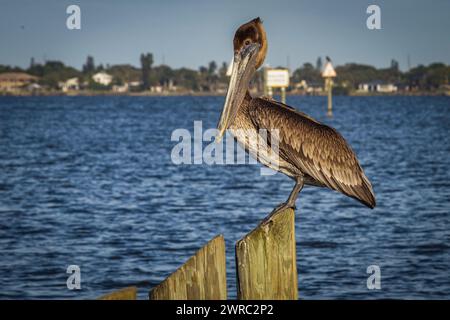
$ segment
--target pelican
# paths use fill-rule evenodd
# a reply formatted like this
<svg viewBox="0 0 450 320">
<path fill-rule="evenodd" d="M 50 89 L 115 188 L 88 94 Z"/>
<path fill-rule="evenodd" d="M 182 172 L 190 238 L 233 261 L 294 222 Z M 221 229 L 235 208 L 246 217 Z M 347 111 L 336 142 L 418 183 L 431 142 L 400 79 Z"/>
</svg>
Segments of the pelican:
<svg viewBox="0 0 450 320">
<path fill-rule="evenodd" d="M 256 70 L 263 64 L 267 51 L 267 42 L 266 35 L 262 22 L 259 17 L 244 24 L 237 29 L 233 40 L 234 56 L 230 81 L 224 105 L 217 127 L 216 141 L 220 142 L 226 130 L 230 132 L 241 146 L 253 157 L 259 162 L 268 167 L 283 173 L 294 180 L 295 184 L 286 202 L 279 205 L 271 212 L 270 216 L 277 212 L 290 208 L 295 209 L 295 203 L 298 195 L 305 185 L 328 188 L 342 193 L 359 201 L 370 208 L 374 208 L 376 204 L 373 190 L 371 184 L 359 163 L 357 157 L 341 134 L 334 129 L 287 105 L 267 98 L 253 98 L 248 91 L 249 83 Z M 261 137 L 259 132 L 263 129 L 270 133 L 278 129 L 278 150 L 272 150 L 271 137 Z M 278 160 L 277 165 L 266 156 L 260 154 L 272 154 L 278 152 Z M 267 153 L 262 153 L 260 149 L 265 149 Z"/>
</svg>

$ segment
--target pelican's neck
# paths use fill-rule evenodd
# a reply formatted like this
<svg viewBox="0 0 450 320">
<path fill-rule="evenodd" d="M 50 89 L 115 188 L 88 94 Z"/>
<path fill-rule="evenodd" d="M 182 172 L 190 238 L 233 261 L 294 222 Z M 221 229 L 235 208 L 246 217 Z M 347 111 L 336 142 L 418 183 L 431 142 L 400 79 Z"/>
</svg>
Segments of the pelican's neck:
<svg viewBox="0 0 450 320">
<path fill-rule="evenodd" d="M 239 107 L 238 113 L 242 113 L 250 104 L 250 103 L 253 98 L 250 93 L 248 89 L 247 89 L 243 100 Z"/>
<path fill-rule="evenodd" d="M 250 93 L 248 89 L 247 88 L 243 103 L 247 103 L 251 101 L 253 98 Z"/>
<path fill-rule="evenodd" d="M 248 109 L 250 105 L 253 98 L 250 94 L 249 90 L 247 88 L 244 98 L 238 108 L 236 116 L 233 121 L 231 125 L 231 127 L 235 127 L 235 128 L 240 126 L 239 122 L 240 123 L 243 117 L 245 118 L 248 112 Z"/>
</svg>

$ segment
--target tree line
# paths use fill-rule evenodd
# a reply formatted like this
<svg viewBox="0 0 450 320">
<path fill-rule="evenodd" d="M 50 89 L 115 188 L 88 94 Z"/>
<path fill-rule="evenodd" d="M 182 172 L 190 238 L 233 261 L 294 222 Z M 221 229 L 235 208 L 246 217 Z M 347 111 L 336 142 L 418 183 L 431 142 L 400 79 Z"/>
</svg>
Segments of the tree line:
<svg viewBox="0 0 450 320">
<path fill-rule="evenodd" d="M 430 91 L 436 90 L 444 85 L 448 85 L 448 81 L 450 77 L 450 66 L 443 63 L 432 63 L 427 66 L 421 65 L 415 67 L 403 73 L 399 68 L 399 63 L 394 59 L 392 59 L 389 67 L 385 68 L 376 68 L 369 65 L 353 63 L 349 63 L 334 67 L 337 74 L 336 83 L 336 89 L 348 93 L 353 90 L 357 89 L 359 84 L 377 81 L 394 84 L 400 87 L 407 87 L 411 89 Z M 305 63 L 293 72 L 292 79 L 294 83 L 304 80 L 308 83 L 322 83 L 323 79 L 321 77 L 322 61 L 319 57 L 315 66 L 310 63 Z"/>
<path fill-rule="evenodd" d="M 209 62 L 206 66 L 202 66 L 195 70 L 187 68 L 174 69 L 169 66 L 163 64 L 155 66 L 152 53 L 143 53 L 140 57 L 140 68 L 129 64 L 110 65 L 96 64 L 92 56 L 88 56 L 81 70 L 66 65 L 60 61 L 47 61 L 43 63 L 36 63 L 32 57 L 29 67 L 25 69 L 0 65 L 0 73 L 9 72 L 24 72 L 38 77 L 41 84 L 57 90 L 59 82 L 76 77 L 80 78 L 80 83 L 85 83 L 88 89 L 109 89 L 113 85 L 122 85 L 126 83 L 134 82 L 139 84 L 135 90 L 142 91 L 149 90 L 153 87 L 158 86 L 164 89 L 184 90 L 194 92 L 225 92 L 229 80 L 226 75 L 228 66 L 224 61 L 220 66 L 214 61 Z M 337 90 L 347 93 L 357 88 L 360 83 L 368 83 L 374 81 L 383 81 L 420 90 L 435 90 L 444 85 L 448 85 L 448 81 L 450 73 L 450 66 L 443 63 L 432 63 L 427 66 L 419 65 L 405 72 L 400 71 L 397 60 L 392 60 L 388 68 L 378 68 L 368 65 L 353 63 L 349 63 L 335 67 L 338 76 L 335 81 Z M 305 63 L 291 73 L 291 83 L 292 87 L 303 80 L 310 84 L 322 84 L 321 72 L 323 65 L 320 56 L 314 65 L 310 63 Z M 95 83 L 92 79 L 92 74 L 103 71 L 113 76 L 113 82 L 107 87 Z M 260 69 L 253 80 L 253 85 L 262 92 L 263 78 L 263 73 Z"/>
</svg>

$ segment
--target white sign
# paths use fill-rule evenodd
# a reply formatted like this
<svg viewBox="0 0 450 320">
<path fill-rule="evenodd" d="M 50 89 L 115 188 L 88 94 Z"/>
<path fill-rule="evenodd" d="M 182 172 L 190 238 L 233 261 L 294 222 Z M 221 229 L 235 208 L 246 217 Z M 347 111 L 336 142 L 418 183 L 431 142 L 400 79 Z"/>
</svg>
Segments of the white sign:
<svg viewBox="0 0 450 320">
<path fill-rule="evenodd" d="M 266 85 L 269 87 L 288 87 L 289 85 L 289 74 L 288 70 L 282 69 L 270 69 L 272 70 L 267 70 L 267 74 Z"/>
<path fill-rule="evenodd" d="M 336 77 L 337 75 L 330 61 L 329 60 L 326 64 L 324 69 L 322 73 L 322 77 L 327 78 Z"/>
</svg>

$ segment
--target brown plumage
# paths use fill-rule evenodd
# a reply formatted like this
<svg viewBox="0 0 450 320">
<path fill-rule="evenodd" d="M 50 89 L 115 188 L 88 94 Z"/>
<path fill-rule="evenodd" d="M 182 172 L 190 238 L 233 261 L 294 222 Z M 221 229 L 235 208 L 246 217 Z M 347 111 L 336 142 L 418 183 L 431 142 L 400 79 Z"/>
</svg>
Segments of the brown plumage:
<svg viewBox="0 0 450 320">
<path fill-rule="evenodd" d="M 237 30 L 233 41 L 234 51 L 234 60 L 233 71 L 224 107 L 218 126 L 219 130 L 218 140 L 228 128 L 236 139 L 246 151 L 264 165 L 281 172 L 294 179 L 296 184 L 287 202 L 275 209 L 273 213 L 286 208 L 295 206 L 295 201 L 304 184 L 330 188 L 358 200 L 369 207 L 374 208 L 376 204 L 373 190 L 371 184 L 362 169 L 353 151 L 342 136 L 334 129 L 315 120 L 307 115 L 279 102 L 263 98 L 252 98 L 248 91 L 248 84 L 252 75 L 262 64 L 265 58 L 267 47 L 266 35 L 261 20 L 257 18 L 243 25 Z M 279 159 L 276 164 L 272 162 L 273 158 L 267 155 L 277 151 L 272 148 L 274 138 L 269 135 L 274 130 L 278 130 L 278 153 Z M 265 129 L 268 135 L 268 139 L 260 135 L 260 129 Z"/>
<path fill-rule="evenodd" d="M 371 184 L 365 175 L 354 153 L 343 137 L 334 129 L 315 120 L 307 115 L 278 102 L 259 98 L 250 99 L 248 110 L 249 119 L 254 125 L 256 130 L 265 129 L 269 132 L 275 129 L 279 130 L 279 157 L 292 164 L 299 172 L 291 172 L 290 176 L 294 177 L 299 174 L 305 174 L 305 184 L 323 186 L 341 192 L 360 201 L 369 207 L 375 207 L 375 199 Z"/>
</svg>

